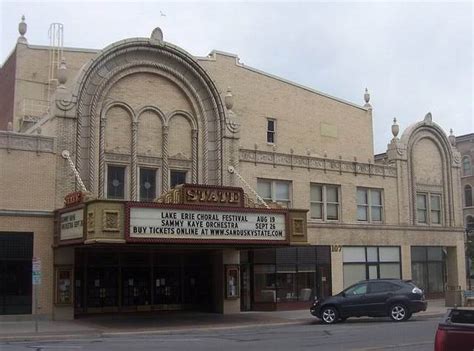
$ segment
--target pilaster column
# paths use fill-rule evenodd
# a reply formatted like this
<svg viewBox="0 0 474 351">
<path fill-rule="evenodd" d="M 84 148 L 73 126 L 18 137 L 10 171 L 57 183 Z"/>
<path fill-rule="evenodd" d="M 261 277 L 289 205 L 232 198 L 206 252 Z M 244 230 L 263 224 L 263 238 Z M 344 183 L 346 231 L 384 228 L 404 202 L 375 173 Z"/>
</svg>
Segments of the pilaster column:
<svg viewBox="0 0 474 351">
<path fill-rule="evenodd" d="M 132 201 L 137 201 L 137 152 L 138 130 L 138 121 L 132 121 L 132 134 L 131 157 L 131 165 L 130 188 L 130 196 Z"/>
<path fill-rule="evenodd" d="M 100 120 L 99 141 L 99 173 L 98 196 L 100 198 L 105 198 L 105 130 L 107 119 L 104 115 Z"/>
<path fill-rule="evenodd" d="M 168 141 L 169 133 L 169 126 L 165 125 L 162 130 L 162 143 L 163 147 L 162 154 L 162 193 L 167 192 L 169 189 L 169 166 L 168 162 L 169 150 L 169 139 Z"/>
<path fill-rule="evenodd" d="M 192 133 L 192 183 L 197 184 L 198 182 L 198 130 L 193 128 Z"/>
</svg>

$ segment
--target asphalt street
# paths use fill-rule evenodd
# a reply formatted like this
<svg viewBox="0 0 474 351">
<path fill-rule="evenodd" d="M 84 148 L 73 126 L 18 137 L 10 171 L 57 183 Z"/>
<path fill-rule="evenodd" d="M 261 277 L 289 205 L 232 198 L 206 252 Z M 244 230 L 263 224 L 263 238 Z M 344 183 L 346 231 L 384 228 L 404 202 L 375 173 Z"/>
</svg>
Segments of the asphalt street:
<svg viewBox="0 0 474 351">
<path fill-rule="evenodd" d="M 270 350 L 274 351 L 283 350 L 315 350 L 374 351 L 383 350 L 412 351 L 432 351 L 434 337 L 439 317 L 415 317 L 406 322 L 398 323 L 391 322 L 387 319 L 350 319 L 343 323 L 327 326 L 315 320 L 311 320 L 304 324 L 217 329 L 153 334 L 118 333 L 112 336 L 96 338 L 89 338 L 70 340 L 51 340 L 20 342 L 0 342 L 0 351 L 59 351 L 106 350 L 123 351 L 168 350 L 204 351 L 213 350 L 225 351 L 242 350 L 250 351 L 255 350 Z"/>
</svg>

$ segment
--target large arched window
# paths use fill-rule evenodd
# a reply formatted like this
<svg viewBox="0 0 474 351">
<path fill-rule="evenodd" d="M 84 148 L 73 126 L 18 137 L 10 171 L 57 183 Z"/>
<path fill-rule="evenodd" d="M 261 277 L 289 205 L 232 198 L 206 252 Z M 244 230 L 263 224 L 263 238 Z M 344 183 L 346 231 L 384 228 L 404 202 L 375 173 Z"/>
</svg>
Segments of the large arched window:
<svg viewBox="0 0 474 351">
<path fill-rule="evenodd" d="M 473 206 L 472 192 L 472 188 L 470 185 L 466 185 L 464 189 L 465 205 L 465 207 L 468 207 Z"/>
<path fill-rule="evenodd" d="M 462 161 L 463 175 L 464 176 L 470 176 L 472 175 L 472 171 L 471 162 L 469 158 L 470 157 L 465 156 Z"/>
</svg>

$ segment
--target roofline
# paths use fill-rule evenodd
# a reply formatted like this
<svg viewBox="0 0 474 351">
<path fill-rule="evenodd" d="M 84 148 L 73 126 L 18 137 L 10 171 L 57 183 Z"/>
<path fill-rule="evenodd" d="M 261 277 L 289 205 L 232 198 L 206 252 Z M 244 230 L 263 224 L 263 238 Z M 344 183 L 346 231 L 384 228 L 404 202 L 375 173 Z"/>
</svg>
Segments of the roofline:
<svg viewBox="0 0 474 351">
<path fill-rule="evenodd" d="M 64 52 L 65 51 L 76 52 L 94 53 L 98 53 L 102 50 L 96 49 L 79 48 L 67 47 L 63 47 Z M 36 50 L 49 50 L 50 48 L 50 46 L 42 45 L 34 45 L 26 44 L 28 48 Z"/>
<path fill-rule="evenodd" d="M 303 85 L 269 73 L 263 71 L 244 64 L 240 62 L 238 55 L 235 54 L 217 50 L 213 50 L 205 57 L 199 56 L 195 56 L 196 60 L 209 61 L 216 61 L 216 55 L 221 55 L 233 58 L 235 58 L 235 64 L 240 67 L 248 70 L 282 82 L 288 84 L 292 85 L 297 87 L 319 95 L 350 106 L 355 107 L 364 111 L 369 111 L 370 108 L 355 104 L 355 103 L 339 98 L 333 96 Z"/>
<path fill-rule="evenodd" d="M 461 136 L 456 136 L 456 142 L 462 142 L 467 141 L 474 140 L 474 133 L 468 133 L 470 134 L 459 135 Z"/>
<path fill-rule="evenodd" d="M 216 61 L 216 55 L 221 55 L 234 58 L 236 65 L 240 67 L 261 75 L 283 82 L 316 94 L 333 100 L 365 111 L 369 111 L 369 108 L 354 103 L 322 92 L 304 85 L 280 77 L 253 67 L 247 66 L 240 62 L 238 55 L 218 50 L 212 50 L 207 57 L 190 55 L 198 61 Z M 69 47 L 63 47 L 63 51 L 76 52 L 93 53 L 97 54 L 103 50 L 97 49 L 77 48 Z M 27 47 L 34 50 L 49 50 L 51 46 L 41 45 L 33 45 L 26 43 Z M 170 44 L 174 47 L 176 45 Z"/>
</svg>

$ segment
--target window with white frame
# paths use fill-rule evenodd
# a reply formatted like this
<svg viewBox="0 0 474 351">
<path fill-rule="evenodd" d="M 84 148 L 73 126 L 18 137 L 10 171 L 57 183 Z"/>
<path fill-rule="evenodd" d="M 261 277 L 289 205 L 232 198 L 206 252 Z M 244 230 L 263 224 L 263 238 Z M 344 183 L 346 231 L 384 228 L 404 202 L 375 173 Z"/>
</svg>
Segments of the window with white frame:
<svg viewBox="0 0 474 351">
<path fill-rule="evenodd" d="M 153 201 L 156 196 L 156 169 L 153 169 L 140 167 L 140 181 L 139 185 L 140 197 L 140 201 Z"/>
<path fill-rule="evenodd" d="M 262 179 L 257 179 L 257 191 L 260 196 L 266 201 L 271 202 L 276 202 L 286 207 L 291 207 L 291 201 L 290 197 L 291 189 L 291 182 L 287 181 L 274 180 Z"/>
<path fill-rule="evenodd" d="M 367 188 L 357 188 L 357 217 L 358 221 L 375 222 L 382 222 L 383 218 L 383 204 L 382 191 L 381 189 Z"/>
<path fill-rule="evenodd" d="M 463 176 L 471 176 L 472 174 L 472 167 L 470 158 L 468 156 L 464 156 L 462 160 L 462 170 Z"/>
<path fill-rule="evenodd" d="M 267 118 L 267 142 L 270 143 L 274 144 L 275 143 L 276 129 L 276 121 L 275 119 Z"/>
<path fill-rule="evenodd" d="M 107 199 L 125 199 L 125 176 L 126 166 L 111 165 L 107 165 Z"/>
<path fill-rule="evenodd" d="M 361 280 L 370 279 L 385 279 L 390 278 L 401 279 L 401 260 L 400 247 L 396 246 L 374 246 L 370 247 L 358 246 L 344 246 L 342 251 L 343 255 L 343 280 L 345 288 Z"/>
<path fill-rule="evenodd" d="M 339 189 L 341 188 L 337 185 L 317 184 L 311 184 L 310 193 L 310 215 L 312 219 L 317 219 L 325 221 L 335 221 L 339 220 L 340 206 Z"/>
<path fill-rule="evenodd" d="M 417 223 L 424 224 L 442 224 L 442 215 L 441 196 L 440 194 L 426 193 L 417 193 L 416 201 L 417 215 Z"/>
</svg>

